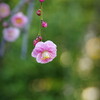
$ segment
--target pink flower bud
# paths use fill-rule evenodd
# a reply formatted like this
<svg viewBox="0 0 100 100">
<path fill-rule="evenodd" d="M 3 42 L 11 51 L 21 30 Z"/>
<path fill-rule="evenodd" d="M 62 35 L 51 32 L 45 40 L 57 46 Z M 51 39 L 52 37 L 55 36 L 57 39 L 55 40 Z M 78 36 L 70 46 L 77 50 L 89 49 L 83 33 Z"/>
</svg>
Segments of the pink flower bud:
<svg viewBox="0 0 100 100">
<path fill-rule="evenodd" d="M 40 2 L 44 2 L 46 0 L 39 0 Z"/>
<path fill-rule="evenodd" d="M 41 42 L 42 38 L 41 35 L 40 37 L 39 35 L 38 38 Z"/>
<path fill-rule="evenodd" d="M 37 40 L 34 40 L 33 43 L 34 47 L 38 42 Z"/>
<path fill-rule="evenodd" d="M 41 15 L 41 9 L 40 9 L 35 13 L 39 16 Z"/>
<path fill-rule="evenodd" d="M 42 21 L 42 27 L 47 27 L 48 26 L 47 22 Z"/>
<path fill-rule="evenodd" d="M 34 46 L 39 42 L 43 39 L 41 38 L 43 37 L 39 36 L 33 41 Z"/>
</svg>

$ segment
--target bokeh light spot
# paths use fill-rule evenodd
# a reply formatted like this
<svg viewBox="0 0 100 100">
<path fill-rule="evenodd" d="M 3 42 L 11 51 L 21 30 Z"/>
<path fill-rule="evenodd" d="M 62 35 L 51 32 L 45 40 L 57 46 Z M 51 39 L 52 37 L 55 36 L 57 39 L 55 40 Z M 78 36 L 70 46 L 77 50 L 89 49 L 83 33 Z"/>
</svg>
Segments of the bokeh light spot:
<svg viewBox="0 0 100 100">
<path fill-rule="evenodd" d="M 100 38 L 94 37 L 96 38 L 91 38 L 91 39 L 87 41 L 86 46 L 86 52 L 89 57 L 93 59 L 100 59 Z"/>
<path fill-rule="evenodd" d="M 100 99 L 99 92 L 100 94 L 100 90 L 96 87 L 89 87 L 85 89 L 84 89 L 82 93 L 82 100 L 99 100 Z"/>
<path fill-rule="evenodd" d="M 72 60 L 71 55 L 69 51 L 66 51 L 62 53 L 60 58 L 60 62 L 63 67 L 68 67 L 72 62 Z"/>
</svg>

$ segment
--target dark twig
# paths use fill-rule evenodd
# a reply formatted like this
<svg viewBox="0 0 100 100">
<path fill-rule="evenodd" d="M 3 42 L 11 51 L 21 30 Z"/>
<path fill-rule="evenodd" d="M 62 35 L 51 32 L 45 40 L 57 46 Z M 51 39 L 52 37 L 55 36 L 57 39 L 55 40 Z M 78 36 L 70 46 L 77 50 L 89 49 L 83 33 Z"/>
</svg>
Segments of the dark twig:
<svg viewBox="0 0 100 100">
<path fill-rule="evenodd" d="M 19 0 L 20 2 L 18 4 L 11 13 L 11 16 L 16 13 L 23 7 L 26 2 L 26 0 Z"/>
<path fill-rule="evenodd" d="M 29 20 L 27 24 L 24 28 L 23 31 L 24 31 L 22 44 L 21 57 L 23 59 L 27 58 L 26 57 L 28 45 L 28 36 L 30 25 L 32 20 L 33 14 L 33 12 L 34 8 L 33 10 L 34 6 L 34 0 L 32 0 L 29 2 L 29 6 L 27 12 L 27 16 Z"/>
<path fill-rule="evenodd" d="M 2 38 L 2 40 L 0 46 L 0 57 L 3 57 L 4 54 L 6 41 Z"/>
</svg>

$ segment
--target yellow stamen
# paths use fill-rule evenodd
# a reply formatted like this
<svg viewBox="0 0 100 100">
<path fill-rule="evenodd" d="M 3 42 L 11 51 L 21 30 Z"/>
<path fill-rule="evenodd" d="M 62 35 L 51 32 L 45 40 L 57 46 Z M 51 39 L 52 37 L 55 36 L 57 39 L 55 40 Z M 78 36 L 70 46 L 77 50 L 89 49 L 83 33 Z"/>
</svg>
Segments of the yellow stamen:
<svg viewBox="0 0 100 100">
<path fill-rule="evenodd" d="M 23 19 L 20 18 L 16 19 L 16 22 L 20 24 L 21 22 L 22 24 L 22 20 Z"/>
<path fill-rule="evenodd" d="M 2 13 L 6 12 L 6 9 L 2 8 L 0 10 L 1 14 Z"/>
<path fill-rule="evenodd" d="M 49 52 L 45 51 L 42 53 L 42 56 L 44 60 L 50 58 L 50 56 Z"/>
</svg>

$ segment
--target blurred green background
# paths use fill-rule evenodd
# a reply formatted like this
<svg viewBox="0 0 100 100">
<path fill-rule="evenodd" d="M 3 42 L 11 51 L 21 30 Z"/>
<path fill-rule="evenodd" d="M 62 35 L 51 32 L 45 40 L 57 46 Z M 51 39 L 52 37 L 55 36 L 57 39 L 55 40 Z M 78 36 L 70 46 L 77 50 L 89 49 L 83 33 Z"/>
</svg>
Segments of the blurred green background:
<svg viewBox="0 0 100 100">
<path fill-rule="evenodd" d="M 36 15 L 36 11 L 40 8 L 40 4 L 38 0 L 34 0 L 34 5 L 33 18 L 30 29 L 29 33 L 28 44 L 28 49 L 27 58 L 25 59 L 21 59 L 20 54 L 21 56 L 21 49 L 23 33 L 22 31 L 20 38 L 16 41 L 12 43 L 7 43 L 6 46 L 6 50 L 5 54 L 3 58 L 0 58 L 0 100 L 100 100 L 99 94 L 100 92 L 99 87 L 100 89 L 100 24 L 99 26 L 100 20 L 100 0 L 45 0 L 44 5 L 43 3 L 44 13 L 44 20 L 48 22 L 48 28 L 44 29 L 43 29 L 42 33 L 43 41 L 50 40 L 52 40 L 57 46 L 57 57 L 51 62 L 47 64 L 38 64 L 35 59 L 31 57 L 31 53 L 34 47 L 33 45 L 33 41 L 36 37 L 39 29 L 39 25 L 40 21 L 38 16 Z M 20 0 L 2 0 L 6 3 L 10 5 L 11 9 L 12 9 L 17 5 Z M 2 37 L 2 23 L 0 23 L 0 41 Z M 22 10 L 25 14 L 27 7 L 27 3 Z"/>
</svg>

